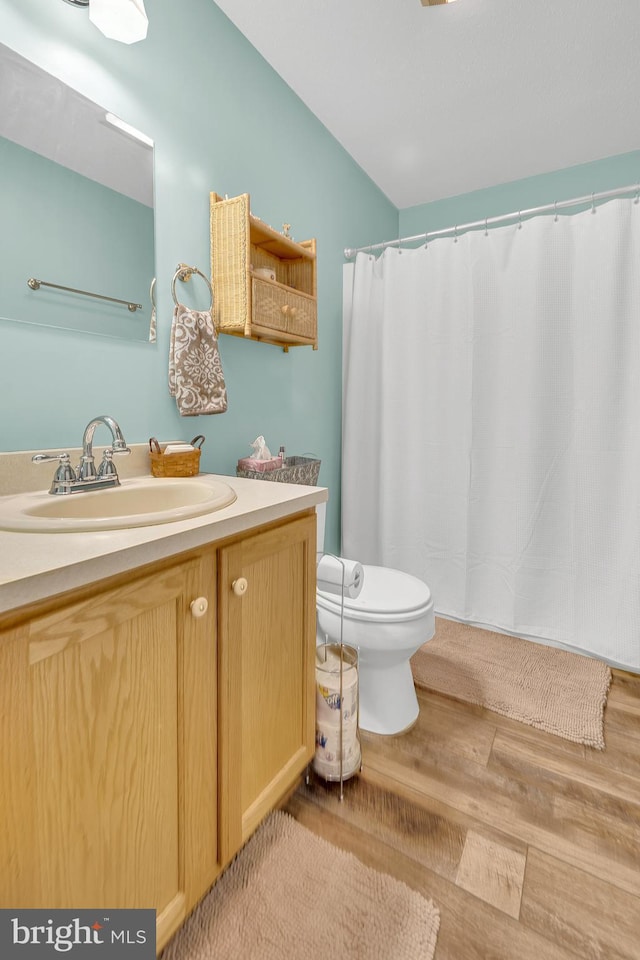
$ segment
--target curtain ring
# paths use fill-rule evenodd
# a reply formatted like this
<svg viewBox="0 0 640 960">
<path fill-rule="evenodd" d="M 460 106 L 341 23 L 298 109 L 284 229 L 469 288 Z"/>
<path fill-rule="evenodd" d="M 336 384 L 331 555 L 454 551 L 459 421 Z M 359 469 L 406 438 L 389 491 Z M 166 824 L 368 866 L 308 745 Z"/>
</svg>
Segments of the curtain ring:
<svg viewBox="0 0 640 960">
<path fill-rule="evenodd" d="M 557 203 L 557 201 L 554 201 L 554 222 L 558 222 Z"/>
<path fill-rule="evenodd" d="M 594 214 L 596 213 L 596 210 L 594 198 L 594 193 L 592 193 L 591 198 L 592 206 L 591 213 Z"/>
<path fill-rule="evenodd" d="M 427 230 L 424 235 L 424 249 L 426 249 L 428 248 L 428 244 L 429 234 Z"/>
<path fill-rule="evenodd" d="M 640 201 L 640 185 L 638 185 L 636 189 L 636 192 L 635 197 L 633 202 L 637 205 Z"/>
<path fill-rule="evenodd" d="M 402 253 L 402 250 L 400 246 L 401 242 L 401 238 L 398 238 L 397 247 L 399 255 L 403 254 Z"/>
<path fill-rule="evenodd" d="M 488 235 L 487 218 L 485 218 L 485 237 L 489 236 Z"/>
<path fill-rule="evenodd" d="M 518 229 L 521 230 L 522 228 L 522 222 L 521 215 L 521 211 L 519 211 L 518 214 L 518 221 L 519 219 Z"/>
<path fill-rule="evenodd" d="M 457 230 L 458 229 L 457 225 L 455 225 L 454 230 L 454 243 L 457 243 L 458 241 Z"/>
</svg>

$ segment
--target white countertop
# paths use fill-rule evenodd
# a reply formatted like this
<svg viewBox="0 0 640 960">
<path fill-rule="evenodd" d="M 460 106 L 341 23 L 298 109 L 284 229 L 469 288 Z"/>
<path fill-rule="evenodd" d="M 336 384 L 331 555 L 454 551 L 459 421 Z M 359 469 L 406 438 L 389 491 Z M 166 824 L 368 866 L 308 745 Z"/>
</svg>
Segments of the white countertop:
<svg viewBox="0 0 640 960">
<path fill-rule="evenodd" d="M 324 488 L 213 475 L 199 474 L 198 480 L 206 482 L 207 477 L 227 483 L 238 494 L 235 502 L 215 512 L 182 521 L 118 530 L 64 533 L 22 533 L 0 530 L 0 614 L 66 591 L 242 532 L 314 506 L 328 499 L 328 490 Z"/>
</svg>

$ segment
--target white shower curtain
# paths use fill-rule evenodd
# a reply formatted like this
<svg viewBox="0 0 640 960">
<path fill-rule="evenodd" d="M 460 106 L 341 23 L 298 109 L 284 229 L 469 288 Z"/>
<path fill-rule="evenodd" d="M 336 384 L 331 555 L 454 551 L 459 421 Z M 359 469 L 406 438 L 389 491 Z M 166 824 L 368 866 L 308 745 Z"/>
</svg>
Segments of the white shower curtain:
<svg viewBox="0 0 640 960">
<path fill-rule="evenodd" d="M 437 240 L 414 250 L 389 248 L 377 259 L 363 252 L 345 270 L 345 301 L 342 513 L 343 555 L 362 562 L 397 567 L 428 582 L 439 614 L 596 654 L 615 664 L 640 670 L 640 205 L 631 200 L 615 200 L 573 216 L 539 217 L 514 225 Z"/>
</svg>

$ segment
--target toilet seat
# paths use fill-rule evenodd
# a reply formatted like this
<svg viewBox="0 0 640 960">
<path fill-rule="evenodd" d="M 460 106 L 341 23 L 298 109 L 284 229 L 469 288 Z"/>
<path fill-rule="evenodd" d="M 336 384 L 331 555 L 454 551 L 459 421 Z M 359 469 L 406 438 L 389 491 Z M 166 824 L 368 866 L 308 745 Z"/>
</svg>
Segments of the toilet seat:
<svg viewBox="0 0 640 960">
<path fill-rule="evenodd" d="M 400 622 L 420 619 L 432 605 L 431 592 L 425 583 L 412 575 L 390 568 L 364 565 L 364 575 L 363 588 L 357 598 L 344 597 L 344 615 L 346 619 L 364 622 Z M 340 616 L 343 597 L 317 590 L 317 606 Z"/>
</svg>

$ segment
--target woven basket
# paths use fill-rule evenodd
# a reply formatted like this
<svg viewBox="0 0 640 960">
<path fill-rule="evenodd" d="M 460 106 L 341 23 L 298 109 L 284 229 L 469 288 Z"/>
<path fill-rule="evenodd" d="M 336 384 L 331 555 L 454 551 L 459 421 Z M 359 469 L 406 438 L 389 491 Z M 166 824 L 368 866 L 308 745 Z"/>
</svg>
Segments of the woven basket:
<svg viewBox="0 0 640 960">
<path fill-rule="evenodd" d="M 235 474 L 239 477 L 316 486 L 318 479 L 321 464 L 320 460 L 298 456 L 287 457 L 283 467 L 265 472 L 261 472 L 237 468 Z"/>
<path fill-rule="evenodd" d="M 199 435 L 191 441 L 194 450 L 168 454 L 163 453 L 167 445 L 161 446 L 155 438 L 150 438 L 150 458 L 152 475 L 157 478 L 167 478 L 190 477 L 198 475 L 200 462 L 201 448 L 205 437 Z"/>
<path fill-rule="evenodd" d="M 292 334 L 313 341 L 317 328 L 317 306 L 314 298 L 299 292 L 294 292 L 287 288 L 270 281 L 252 278 L 252 322 L 254 327 L 267 328 L 267 332 Z"/>
</svg>

